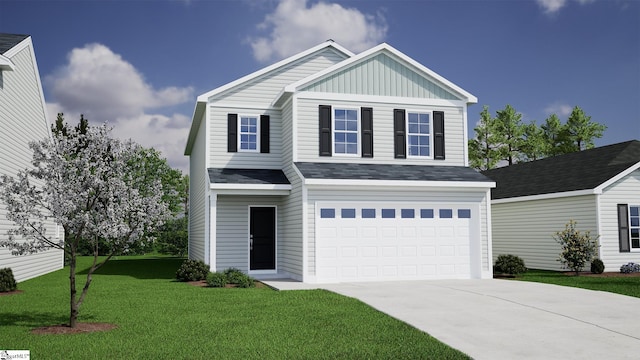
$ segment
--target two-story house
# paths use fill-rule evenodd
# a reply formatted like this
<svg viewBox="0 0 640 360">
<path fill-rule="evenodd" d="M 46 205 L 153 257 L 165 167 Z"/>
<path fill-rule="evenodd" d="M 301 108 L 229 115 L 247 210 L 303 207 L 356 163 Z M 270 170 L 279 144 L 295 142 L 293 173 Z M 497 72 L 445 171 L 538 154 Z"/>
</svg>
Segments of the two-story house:
<svg viewBox="0 0 640 360">
<path fill-rule="evenodd" d="M 236 267 L 258 278 L 289 278 L 306 282 L 328 282 L 491 277 L 490 189 L 495 183 L 467 166 L 467 105 L 478 102 L 475 97 L 389 45 L 382 44 L 356 55 L 333 41 L 328 41 L 199 96 L 196 104 L 185 152 L 190 163 L 189 258 L 203 260 L 215 271 Z"/>
</svg>

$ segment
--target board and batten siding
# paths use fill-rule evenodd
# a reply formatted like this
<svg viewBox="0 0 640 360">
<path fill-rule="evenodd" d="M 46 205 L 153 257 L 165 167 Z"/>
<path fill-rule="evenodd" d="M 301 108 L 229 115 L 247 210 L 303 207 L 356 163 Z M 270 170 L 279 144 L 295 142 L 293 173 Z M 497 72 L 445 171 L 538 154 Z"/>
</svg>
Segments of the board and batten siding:
<svg viewBox="0 0 640 360">
<path fill-rule="evenodd" d="M 551 270 L 564 270 L 559 262 L 560 246 L 554 239 L 555 233 L 564 230 L 567 223 L 572 219 L 577 222 L 576 226 L 579 231 L 590 231 L 593 237 L 597 237 L 596 195 L 583 195 L 577 196 L 492 204 L 492 219 L 493 261 L 501 254 L 509 254 L 521 257 L 528 268 Z"/>
<path fill-rule="evenodd" d="M 347 201 L 353 203 L 382 203 L 386 202 L 394 206 L 398 204 L 435 204 L 478 203 L 480 208 L 480 223 L 481 259 L 481 271 L 487 273 L 490 269 L 488 237 L 487 220 L 487 200 L 485 191 L 477 192 L 459 189 L 422 190 L 416 187 L 410 190 L 404 189 L 393 189 L 361 190 L 353 188 L 345 188 L 336 190 L 314 189 L 309 189 L 307 203 L 308 269 L 310 275 L 315 275 L 316 264 L 315 259 L 315 234 L 316 202 L 340 202 Z"/>
<path fill-rule="evenodd" d="M 384 53 L 379 54 L 320 80 L 303 88 L 302 91 L 385 96 L 457 100 L 460 99 L 441 86 L 419 74 L 415 71 Z"/>
<path fill-rule="evenodd" d="M 192 150 L 190 157 L 189 200 L 189 246 L 188 244 L 189 258 L 191 259 L 204 261 L 206 259 L 205 248 L 205 241 L 209 241 L 205 233 L 207 219 L 206 218 L 206 209 L 209 205 L 208 193 L 207 188 L 209 182 L 205 157 L 206 121 L 202 119 Z"/>
<path fill-rule="evenodd" d="M 282 165 L 282 130 L 281 111 L 273 109 L 248 109 L 240 107 L 235 108 L 211 106 L 209 109 L 210 114 L 209 139 L 210 162 L 207 167 L 221 168 L 270 169 L 281 169 Z M 228 116 L 229 113 L 238 114 L 238 117 L 245 115 L 251 115 L 255 116 L 266 115 L 270 115 L 270 129 L 269 133 L 270 147 L 269 153 L 251 152 L 244 152 L 239 150 L 236 152 L 228 152 L 227 144 Z"/>
<path fill-rule="evenodd" d="M 604 189 L 600 197 L 600 220 L 601 228 L 600 230 L 601 258 L 605 266 L 605 271 L 610 271 L 617 272 L 623 264 L 630 262 L 640 263 L 640 251 L 631 249 L 631 252 L 619 252 L 619 246 L 617 208 L 617 204 L 623 204 L 640 206 L 640 169 L 632 172 Z"/>
<path fill-rule="evenodd" d="M 30 37 L 15 47 L 23 47 L 10 57 L 15 66 L 15 71 L 0 71 L 0 175 L 16 176 L 17 172 L 31 166 L 32 152 L 27 144 L 31 141 L 41 140 L 50 136 L 49 127 L 45 113 L 45 105 L 42 100 L 41 89 L 39 85 L 37 68 Z M 63 268 L 63 252 L 59 250 L 50 250 L 36 254 L 21 256 L 12 256 L 10 249 L 0 248 L 0 268 L 8 267 L 12 269 L 15 279 L 19 282 Z M 7 230 L 13 227 L 13 223 L 6 218 L 6 206 L 0 201 L 0 240 L 8 239 Z M 63 240 L 63 230 L 52 221 L 46 221 L 47 233 L 54 239 Z M 42 184 L 38 182 L 33 183 L 37 186 Z"/>
<path fill-rule="evenodd" d="M 325 48 L 284 66 L 280 67 L 238 86 L 225 91 L 220 94 L 210 98 L 210 102 L 219 102 L 227 104 L 237 104 L 240 106 L 247 104 L 251 104 L 255 106 L 267 106 L 273 102 L 278 94 L 282 91 L 284 87 L 333 65 L 347 58 L 347 56 L 331 48 Z"/>
<path fill-rule="evenodd" d="M 466 141 L 464 134 L 463 108 L 455 106 L 399 105 L 391 103 L 378 103 L 373 98 L 371 102 L 326 100 L 314 98 L 306 98 L 307 94 L 301 92 L 298 96 L 297 119 L 297 161 L 304 162 L 327 162 L 391 164 L 465 166 L 464 151 Z M 364 158 L 357 156 L 334 155 L 330 157 L 324 156 L 319 156 L 319 105 L 331 105 L 333 109 L 337 107 L 352 108 L 371 107 L 373 111 L 373 150 L 374 156 L 370 158 Z M 417 157 L 408 157 L 404 159 L 395 159 L 394 154 L 394 115 L 393 110 L 398 108 L 410 111 L 423 111 L 431 114 L 435 111 L 443 111 L 445 115 L 445 160 L 424 159 Z M 433 115 L 429 118 L 433 124 Z M 431 136 L 433 139 L 433 125 Z M 433 155 L 433 145 L 431 151 Z"/>
</svg>

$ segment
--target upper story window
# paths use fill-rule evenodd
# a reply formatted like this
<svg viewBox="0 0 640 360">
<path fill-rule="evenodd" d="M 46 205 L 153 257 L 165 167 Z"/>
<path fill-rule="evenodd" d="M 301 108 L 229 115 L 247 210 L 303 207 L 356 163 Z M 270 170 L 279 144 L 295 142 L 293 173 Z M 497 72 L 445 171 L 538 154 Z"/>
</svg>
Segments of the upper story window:
<svg viewBox="0 0 640 360">
<path fill-rule="evenodd" d="M 259 151 L 259 146 L 258 142 L 259 136 L 259 122 L 257 116 L 249 116 L 242 115 L 240 118 L 238 136 L 239 150 L 242 151 L 255 152 Z"/>
<path fill-rule="evenodd" d="M 633 206 L 629 206 L 629 220 L 630 240 L 632 249 L 640 249 L 640 206 L 635 206 L 631 205 Z"/>
<path fill-rule="evenodd" d="M 334 154 L 359 155 L 359 127 L 358 110 L 352 109 L 348 109 L 334 108 L 334 140 L 333 144 L 334 148 Z"/>
<path fill-rule="evenodd" d="M 407 138 L 408 154 L 409 156 L 424 157 L 431 157 L 431 134 L 430 113 L 407 112 Z"/>
</svg>

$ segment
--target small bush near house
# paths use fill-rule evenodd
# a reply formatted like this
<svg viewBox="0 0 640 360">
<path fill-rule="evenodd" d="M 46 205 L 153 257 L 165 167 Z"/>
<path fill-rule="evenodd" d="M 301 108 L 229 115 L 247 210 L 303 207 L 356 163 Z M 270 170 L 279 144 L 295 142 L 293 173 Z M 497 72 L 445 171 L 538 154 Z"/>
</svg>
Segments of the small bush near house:
<svg viewBox="0 0 640 360">
<path fill-rule="evenodd" d="M 565 225 L 565 230 L 556 233 L 554 238 L 561 245 L 561 252 L 558 259 L 564 267 L 574 271 L 577 277 L 580 272 L 588 262 L 592 260 L 596 254 L 599 246 L 596 242 L 597 238 L 592 238 L 589 231 L 582 233 L 576 229 L 577 221 L 571 220 Z"/>
<path fill-rule="evenodd" d="M 176 273 L 177 280 L 185 282 L 190 281 L 196 281 L 205 280 L 209 271 L 209 266 L 203 262 L 199 260 L 191 260 L 189 259 L 184 261 Z"/>
<path fill-rule="evenodd" d="M 515 275 L 524 273 L 528 270 L 525 265 L 524 260 L 517 256 L 508 254 L 499 255 L 495 262 L 494 271 L 498 273 L 509 274 Z"/>
<path fill-rule="evenodd" d="M 15 291 L 17 288 L 17 284 L 14 277 L 11 269 L 9 268 L 2 268 L 4 269 L 0 269 L 0 292 L 6 292 Z"/>
<path fill-rule="evenodd" d="M 254 287 L 255 283 L 254 279 L 245 274 L 237 268 L 227 268 L 224 272 L 227 278 L 228 283 L 237 285 L 238 287 L 245 288 Z"/>
<path fill-rule="evenodd" d="M 634 262 L 630 262 L 621 266 L 620 271 L 622 273 L 631 273 L 640 272 L 640 264 L 632 263 Z"/>
<path fill-rule="evenodd" d="M 605 266 L 601 259 L 595 258 L 597 259 L 592 260 L 591 265 L 591 272 L 595 274 L 601 274 L 604 272 Z"/>
<path fill-rule="evenodd" d="M 211 272 L 207 275 L 206 279 L 207 285 L 210 287 L 225 287 L 227 284 L 227 277 L 224 273 L 220 272 Z"/>
</svg>

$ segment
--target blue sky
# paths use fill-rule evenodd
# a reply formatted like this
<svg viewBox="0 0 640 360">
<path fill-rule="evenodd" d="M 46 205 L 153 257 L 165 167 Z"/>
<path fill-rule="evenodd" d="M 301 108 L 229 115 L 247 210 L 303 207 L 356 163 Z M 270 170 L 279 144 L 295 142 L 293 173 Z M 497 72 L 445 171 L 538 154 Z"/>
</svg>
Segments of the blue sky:
<svg viewBox="0 0 640 360">
<path fill-rule="evenodd" d="M 330 38 L 357 53 L 384 41 L 478 97 L 479 103 L 469 108 L 469 132 L 471 136 L 483 105 L 488 105 L 493 113 L 511 103 L 527 122 L 535 120 L 539 125 L 550 113 L 557 113 L 564 122 L 573 106 L 579 105 L 593 120 L 608 125 L 603 138 L 596 141 L 598 146 L 640 138 L 640 0 L 395 1 L 337 1 L 281 0 L 225 1 L 186 0 L 182 1 L 23 1 L 0 0 L 0 32 L 31 34 L 50 114 L 65 112 L 67 120 L 75 123 L 82 112 L 94 123 L 108 121 L 117 136 L 130 137 L 142 144 L 160 149 L 173 166 L 186 170 L 189 161 L 182 155 L 197 95 L 201 94 Z"/>
</svg>

